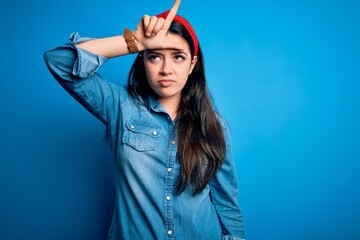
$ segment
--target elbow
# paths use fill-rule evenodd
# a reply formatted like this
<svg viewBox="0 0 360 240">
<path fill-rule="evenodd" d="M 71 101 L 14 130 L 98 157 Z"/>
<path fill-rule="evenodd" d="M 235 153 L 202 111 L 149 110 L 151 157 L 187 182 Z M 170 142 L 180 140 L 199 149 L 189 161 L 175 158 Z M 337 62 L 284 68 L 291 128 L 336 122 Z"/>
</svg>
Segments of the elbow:
<svg viewBox="0 0 360 240">
<path fill-rule="evenodd" d="M 61 64 L 61 55 L 58 49 L 57 48 L 46 51 L 43 55 L 43 58 L 46 64 L 50 70 L 54 70 L 55 68 Z"/>
<path fill-rule="evenodd" d="M 52 56 L 51 51 L 53 50 L 49 50 L 47 51 L 43 54 L 43 58 L 47 66 L 49 66 L 49 62 L 51 61 L 51 54 Z"/>
<path fill-rule="evenodd" d="M 45 62 L 47 67 L 48 67 L 50 71 L 53 71 L 55 66 L 57 65 L 56 63 L 56 59 L 58 59 L 56 52 L 56 50 L 54 49 L 46 51 L 43 55 L 43 58 Z"/>
<path fill-rule="evenodd" d="M 59 47 L 46 51 L 43 55 L 44 60 L 51 74 L 59 81 L 63 80 L 68 81 L 72 81 L 72 71 L 75 59 L 71 50 L 63 47 Z"/>
</svg>

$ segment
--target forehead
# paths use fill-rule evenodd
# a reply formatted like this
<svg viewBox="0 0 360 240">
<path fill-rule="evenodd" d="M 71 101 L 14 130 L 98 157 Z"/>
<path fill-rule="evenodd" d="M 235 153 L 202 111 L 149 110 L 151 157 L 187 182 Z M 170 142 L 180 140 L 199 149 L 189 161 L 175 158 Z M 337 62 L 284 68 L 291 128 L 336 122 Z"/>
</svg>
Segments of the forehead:
<svg viewBox="0 0 360 240">
<path fill-rule="evenodd" d="M 151 49 L 149 50 L 165 51 L 169 50 L 174 51 L 190 53 L 190 47 L 186 40 L 182 37 L 179 35 L 169 32 L 165 35 L 164 42 L 164 46 L 166 46 L 165 48 L 157 49 Z"/>
<path fill-rule="evenodd" d="M 189 45 L 188 44 L 187 41 L 181 36 L 177 34 L 171 32 L 167 32 L 165 36 L 165 40 L 173 42 L 176 42 L 180 44 L 180 43 L 185 44 Z"/>
</svg>

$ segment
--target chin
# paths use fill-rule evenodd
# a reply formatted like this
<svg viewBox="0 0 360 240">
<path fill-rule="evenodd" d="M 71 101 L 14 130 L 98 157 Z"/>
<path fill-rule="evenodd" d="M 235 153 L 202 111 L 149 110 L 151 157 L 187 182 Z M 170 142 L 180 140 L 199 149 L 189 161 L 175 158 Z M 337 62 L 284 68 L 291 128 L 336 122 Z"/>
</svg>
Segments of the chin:
<svg viewBox="0 0 360 240">
<path fill-rule="evenodd" d="M 177 93 L 169 92 L 161 92 L 163 93 L 158 93 L 159 98 L 170 99 L 168 98 L 176 97 L 177 95 Z"/>
</svg>

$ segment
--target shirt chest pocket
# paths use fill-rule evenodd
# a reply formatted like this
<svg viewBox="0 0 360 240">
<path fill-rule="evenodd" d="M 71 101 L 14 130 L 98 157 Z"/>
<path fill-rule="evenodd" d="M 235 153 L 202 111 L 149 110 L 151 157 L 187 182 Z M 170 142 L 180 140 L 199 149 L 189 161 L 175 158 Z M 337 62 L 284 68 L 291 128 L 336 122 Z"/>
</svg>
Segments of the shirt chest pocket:
<svg viewBox="0 0 360 240">
<path fill-rule="evenodd" d="M 156 150 L 158 146 L 159 138 L 161 135 L 161 129 L 160 127 L 148 122 L 138 121 L 132 119 L 128 119 L 126 123 L 123 136 L 123 142 L 138 151 L 152 151 Z"/>
</svg>

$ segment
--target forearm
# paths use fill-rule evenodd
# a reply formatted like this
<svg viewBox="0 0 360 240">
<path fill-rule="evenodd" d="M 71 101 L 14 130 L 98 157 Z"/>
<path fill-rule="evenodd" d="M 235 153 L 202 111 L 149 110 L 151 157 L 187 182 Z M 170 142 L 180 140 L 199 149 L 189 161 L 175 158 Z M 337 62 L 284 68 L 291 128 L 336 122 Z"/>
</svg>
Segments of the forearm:
<svg viewBox="0 0 360 240">
<path fill-rule="evenodd" d="M 124 38 L 123 36 L 113 36 L 115 37 L 111 37 L 96 39 L 90 40 L 85 42 L 79 43 L 76 46 L 107 58 L 112 58 L 128 54 L 130 53 Z"/>
</svg>

